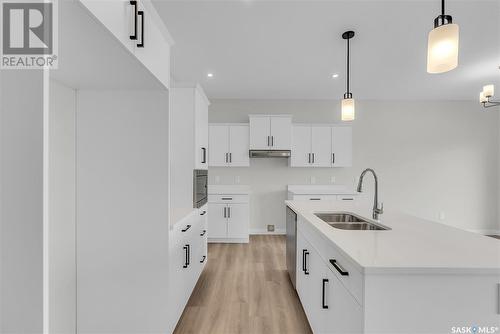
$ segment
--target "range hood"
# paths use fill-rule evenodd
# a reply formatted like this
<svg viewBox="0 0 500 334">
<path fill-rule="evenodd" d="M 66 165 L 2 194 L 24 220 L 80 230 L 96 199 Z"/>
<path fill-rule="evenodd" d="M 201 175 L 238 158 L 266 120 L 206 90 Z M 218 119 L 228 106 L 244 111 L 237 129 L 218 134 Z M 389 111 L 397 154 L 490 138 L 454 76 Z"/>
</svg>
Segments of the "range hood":
<svg viewBox="0 0 500 334">
<path fill-rule="evenodd" d="M 289 158 L 291 154 L 291 150 L 250 150 L 249 153 L 249 157 L 252 158 Z"/>
</svg>

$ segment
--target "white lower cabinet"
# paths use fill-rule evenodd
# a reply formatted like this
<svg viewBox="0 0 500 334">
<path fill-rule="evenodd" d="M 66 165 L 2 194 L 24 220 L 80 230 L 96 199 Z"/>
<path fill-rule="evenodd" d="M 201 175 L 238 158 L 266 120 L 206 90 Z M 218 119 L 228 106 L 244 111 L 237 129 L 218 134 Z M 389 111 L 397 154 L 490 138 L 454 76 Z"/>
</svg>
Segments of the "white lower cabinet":
<svg viewBox="0 0 500 334">
<path fill-rule="evenodd" d="M 310 325 L 314 333 L 362 333 L 363 327 L 362 308 L 333 272 L 315 247 L 306 239 L 302 233 L 297 232 L 297 269 L 296 288 Z"/>
<path fill-rule="evenodd" d="M 170 254 L 171 283 L 170 285 L 171 305 L 173 312 L 174 325 L 180 317 L 187 302 L 207 261 L 207 222 L 208 212 L 206 204 L 203 208 L 198 209 L 175 225 L 171 234 L 171 249 Z"/>
<path fill-rule="evenodd" d="M 208 223 L 208 234 L 209 242 L 218 242 L 247 243 L 249 240 L 249 199 L 248 195 L 235 195 L 227 194 L 225 195 L 209 195 L 209 211 L 211 212 Z"/>
</svg>

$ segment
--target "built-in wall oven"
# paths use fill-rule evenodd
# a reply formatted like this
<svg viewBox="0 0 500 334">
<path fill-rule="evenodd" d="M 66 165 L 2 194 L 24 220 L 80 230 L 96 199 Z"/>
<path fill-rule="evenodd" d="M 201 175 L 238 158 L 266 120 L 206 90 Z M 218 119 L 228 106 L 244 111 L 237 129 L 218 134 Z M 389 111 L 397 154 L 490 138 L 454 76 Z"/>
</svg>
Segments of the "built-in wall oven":
<svg viewBox="0 0 500 334">
<path fill-rule="evenodd" d="M 286 264 L 289 275 L 294 288 L 296 288 L 296 266 L 297 232 L 297 215 L 291 208 L 287 206 L 286 209 Z"/>
<path fill-rule="evenodd" d="M 198 208 L 202 207 L 203 205 L 207 203 L 208 199 L 208 170 L 194 170 L 193 175 L 193 207 Z"/>
</svg>

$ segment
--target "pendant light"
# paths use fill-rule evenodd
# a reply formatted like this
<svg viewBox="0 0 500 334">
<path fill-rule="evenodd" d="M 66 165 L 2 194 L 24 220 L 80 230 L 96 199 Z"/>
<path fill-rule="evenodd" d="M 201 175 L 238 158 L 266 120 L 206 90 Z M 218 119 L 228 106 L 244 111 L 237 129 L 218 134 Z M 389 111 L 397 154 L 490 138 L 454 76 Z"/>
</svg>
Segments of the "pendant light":
<svg viewBox="0 0 500 334">
<path fill-rule="evenodd" d="M 480 93 L 479 97 L 479 101 L 483 106 L 485 108 L 500 106 L 500 101 L 492 101 L 491 99 L 494 95 L 494 84 L 490 84 L 483 87 L 483 91 L 481 92 Z"/>
<path fill-rule="evenodd" d="M 459 33 L 459 26 L 452 23 L 452 16 L 448 15 L 445 15 L 445 0 L 441 0 L 441 13 L 434 21 L 434 29 L 429 32 L 428 39 L 427 62 L 427 73 L 443 73 L 452 70 L 458 66 Z"/>
<path fill-rule="evenodd" d="M 342 34 L 342 38 L 347 41 L 347 63 L 346 88 L 346 92 L 343 97 L 341 107 L 341 117 L 342 121 L 351 121 L 355 119 L 355 102 L 353 98 L 352 99 L 352 94 L 349 90 L 350 76 L 350 47 L 349 40 L 354 37 L 355 34 L 354 31 L 347 31 Z"/>
</svg>

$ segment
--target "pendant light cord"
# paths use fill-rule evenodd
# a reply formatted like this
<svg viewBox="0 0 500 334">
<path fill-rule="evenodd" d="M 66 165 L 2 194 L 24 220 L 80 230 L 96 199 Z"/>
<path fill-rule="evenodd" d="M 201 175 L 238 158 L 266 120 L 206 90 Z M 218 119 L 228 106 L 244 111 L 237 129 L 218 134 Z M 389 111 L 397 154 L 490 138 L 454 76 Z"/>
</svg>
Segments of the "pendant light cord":
<svg viewBox="0 0 500 334">
<path fill-rule="evenodd" d="M 442 14 L 444 17 L 445 13 L 445 0 L 443 0 L 441 1 L 442 7 Z"/>
<path fill-rule="evenodd" d="M 347 91 L 347 95 L 349 95 L 349 90 L 350 66 L 350 50 L 349 39 L 347 39 L 347 76 L 346 81 Z"/>
</svg>

